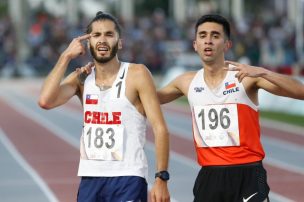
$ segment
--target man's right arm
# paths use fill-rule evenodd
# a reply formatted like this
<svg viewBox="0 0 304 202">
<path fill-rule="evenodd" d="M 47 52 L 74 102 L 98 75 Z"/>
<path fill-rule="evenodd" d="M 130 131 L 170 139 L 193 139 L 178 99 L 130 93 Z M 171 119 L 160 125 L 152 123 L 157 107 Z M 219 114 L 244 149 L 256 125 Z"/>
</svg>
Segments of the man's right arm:
<svg viewBox="0 0 304 202">
<path fill-rule="evenodd" d="M 71 97 L 77 93 L 78 87 L 78 83 L 77 72 L 72 73 L 62 82 L 61 82 L 63 78 L 69 63 L 71 60 L 85 53 L 85 48 L 81 42 L 82 40 L 89 39 L 91 35 L 87 34 L 80 37 L 73 39 L 68 47 L 61 55 L 55 66 L 49 74 L 46 79 L 42 87 L 38 103 L 39 103 L 39 106 L 45 109 L 51 109 L 58 106 L 63 104 L 68 101 Z"/>
<path fill-rule="evenodd" d="M 68 101 L 75 94 L 77 90 L 76 77 L 77 77 L 75 72 L 72 73 L 61 83 L 62 80 L 69 62 L 69 58 L 68 60 L 65 55 L 61 55 L 57 63 L 53 69 L 49 74 L 45 80 L 42 87 L 39 99 L 39 106 L 45 109 L 51 109 L 61 105 Z"/>
<path fill-rule="evenodd" d="M 165 104 L 170 102 L 184 95 L 179 91 L 179 89 L 175 87 L 174 83 L 171 82 L 171 83 L 164 87 L 158 90 L 157 93 L 159 100 L 160 104 Z"/>
<path fill-rule="evenodd" d="M 167 85 L 164 87 L 158 90 L 157 93 L 159 100 L 160 104 L 165 104 L 173 101 L 180 97 L 184 96 L 185 95 L 186 97 L 190 83 L 192 80 L 195 74 L 195 72 L 187 72 L 177 77 Z"/>
</svg>

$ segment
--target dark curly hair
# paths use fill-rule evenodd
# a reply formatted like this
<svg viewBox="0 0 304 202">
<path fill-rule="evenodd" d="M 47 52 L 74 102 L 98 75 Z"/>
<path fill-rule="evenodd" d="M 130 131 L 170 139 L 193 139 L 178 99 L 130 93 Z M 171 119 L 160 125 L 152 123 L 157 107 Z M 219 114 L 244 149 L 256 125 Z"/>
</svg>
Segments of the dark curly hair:
<svg viewBox="0 0 304 202">
<path fill-rule="evenodd" d="M 92 23 L 96 21 L 108 20 L 112 21 L 115 25 L 115 29 L 119 35 L 119 37 L 121 36 L 121 32 L 122 32 L 121 26 L 116 18 L 110 14 L 102 12 L 103 11 L 98 11 L 96 14 L 96 15 L 91 21 L 88 25 L 86 31 L 87 35 L 88 34 L 92 32 Z"/>
</svg>

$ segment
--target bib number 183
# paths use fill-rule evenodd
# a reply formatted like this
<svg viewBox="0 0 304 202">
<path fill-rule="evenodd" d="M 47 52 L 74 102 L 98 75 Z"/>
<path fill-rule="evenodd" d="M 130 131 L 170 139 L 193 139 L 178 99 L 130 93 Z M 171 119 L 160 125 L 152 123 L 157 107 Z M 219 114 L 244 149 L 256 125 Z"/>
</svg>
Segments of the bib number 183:
<svg viewBox="0 0 304 202">
<path fill-rule="evenodd" d="M 104 145 L 107 149 L 111 149 L 113 148 L 115 144 L 115 138 L 114 140 L 115 130 L 114 132 L 113 128 L 107 128 L 105 132 L 104 131 L 104 129 L 100 127 L 96 128 L 95 133 L 96 134 L 92 135 L 92 127 L 91 127 L 87 130 L 85 139 L 86 137 L 88 140 L 88 148 L 91 148 L 92 146 L 91 145 L 96 148 L 102 148 Z M 103 135 L 106 133 L 106 136 Z M 92 137 L 93 135 L 93 139 Z"/>
<path fill-rule="evenodd" d="M 122 160 L 123 155 L 122 150 L 123 152 L 123 132 L 124 130 L 122 125 L 88 125 L 84 127 L 83 139 L 86 153 L 88 159 L 103 160 Z"/>
</svg>

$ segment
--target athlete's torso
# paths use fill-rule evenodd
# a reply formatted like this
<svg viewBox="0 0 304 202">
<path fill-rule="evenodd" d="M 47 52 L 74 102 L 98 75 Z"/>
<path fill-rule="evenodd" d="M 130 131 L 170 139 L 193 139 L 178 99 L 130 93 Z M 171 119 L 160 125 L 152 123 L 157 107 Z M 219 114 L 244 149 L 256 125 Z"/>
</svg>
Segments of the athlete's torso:
<svg viewBox="0 0 304 202">
<path fill-rule="evenodd" d="M 103 91 L 95 84 L 95 70 L 85 79 L 83 94 L 84 124 L 80 148 L 80 161 L 78 173 L 79 176 L 124 176 L 129 175 L 147 177 L 147 160 L 143 148 L 145 143 L 146 123 L 146 118 L 141 114 L 136 109 L 126 96 L 126 79 L 129 67 L 129 63 L 122 63 L 116 79 L 111 88 Z"/>
<path fill-rule="evenodd" d="M 243 86 L 235 77 L 235 72 L 228 71 L 226 76 L 222 83 L 215 89 L 210 89 L 204 80 L 204 69 L 197 72 L 189 86 L 188 95 L 188 100 L 192 111 L 193 133 L 199 164 L 203 166 L 216 165 L 226 165 L 241 164 L 258 161 L 264 159 L 264 152 L 260 140 L 260 133 L 258 107 L 249 99 Z"/>
</svg>

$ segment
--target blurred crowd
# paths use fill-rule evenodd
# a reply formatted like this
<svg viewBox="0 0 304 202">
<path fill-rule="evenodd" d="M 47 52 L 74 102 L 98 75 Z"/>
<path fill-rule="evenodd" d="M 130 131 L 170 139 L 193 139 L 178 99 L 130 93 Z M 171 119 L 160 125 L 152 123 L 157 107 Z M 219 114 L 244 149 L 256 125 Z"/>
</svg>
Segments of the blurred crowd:
<svg viewBox="0 0 304 202">
<path fill-rule="evenodd" d="M 279 16 L 269 12 L 262 15 L 263 17 L 254 16 L 254 14 L 248 15 L 241 21 L 236 22 L 231 19 L 233 47 L 227 55 L 227 59 L 262 66 L 282 73 L 291 74 L 303 74 L 301 65 L 297 56 L 295 47 L 295 29 L 291 22 L 283 15 Z M 187 19 L 185 23 L 179 24 L 166 16 L 164 11 L 160 9 L 156 9 L 151 15 L 136 17 L 132 23 L 119 19 L 123 26 L 124 31 L 123 36 L 123 49 L 119 53 L 122 60 L 139 63 L 144 63 L 153 73 L 157 74 L 162 73 L 172 66 L 179 55 L 186 53 L 195 54 L 192 47 L 192 43 L 194 36 L 194 26 L 197 19 Z M 68 23 L 65 18 L 52 16 L 50 13 L 41 12 L 37 12 L 30 17 L 29 29 L 26 35 L 26 40 L 29 45 L 28 56 L 25 62 L 27 67 L 31 68 L 36 75 L 45 75 L 53 66 L 62 52 L 73 38 L 83 34 L 86 27 L 89 21 L 85 16 L 81 16 L 78 24 L 73 26 Z M 0 73 L 8 69 L 16 68 L 16 55 L 18 47 L 16 45 L 16 35 L 9 17 L 4 16 L 0 18 Z M 72 70 L 84 64 L 86 64 L 91 59 L 88 53 L 87 56 L 75 60 L 70 64 L 69 69 Z"/>
</svg>

